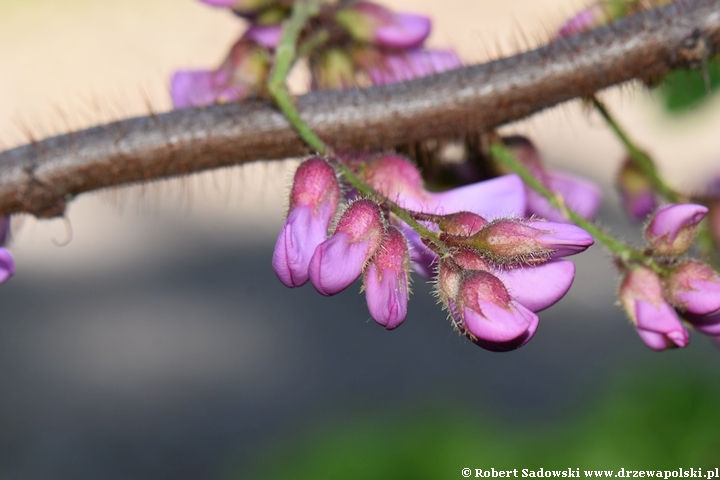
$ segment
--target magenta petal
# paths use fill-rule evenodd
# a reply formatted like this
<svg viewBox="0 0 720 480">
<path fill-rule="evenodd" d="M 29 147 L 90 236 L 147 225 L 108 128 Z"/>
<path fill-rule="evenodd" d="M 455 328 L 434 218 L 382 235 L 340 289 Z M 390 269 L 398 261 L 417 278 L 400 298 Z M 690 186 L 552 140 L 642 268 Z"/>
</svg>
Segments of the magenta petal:
<svg viewBox="0 0 720 480">
<path fill-rule="evenodd" d="M 691 280 L 690 285 L 692 289 L 677 293 L 676 298 L 682 302 L 686 307 L 688 311 L 694 314 L 704 315 L 713 313 L 720 310 L 720 282 L 716 281 L 695 280 Z"/>
<path fill-rule="evenodd" d="M 243 38 L 247 38 L 253 41 L 257 44 L 270 49 L 275 49 L 280 42 L 282 34 L 282 27 L 279 25 L 253 25 L 244 33 Z"/>
<path fill-rule="evenodd" d="M 667 204 L 659 208 L 653 217 L 647 231 L 648 235 L 654 237 L 659 237 L 668 236 L 669 242 L 673 242 L 682 229 L 692 227 L 698 224 L 704 217 L 707 214 L 708 210 L 705 206 L 693 204 Z"/>
<path fill-rule="evenodd" d="M 476 337 L 489 342 L 500 343 L 510 342 L 524 335 L 535 320 L 537 316 L 521 305 L 511 302 L 507 309 L 499 306 L 492 302 L 478 298 L 478 307 L 482 314 L 472 309 L 465 307 L 463 311 L 463 317 L 467 330 Z"/>
<path fill-rule="evenodd" d="M 389 330 L 396 328 L 403 322 L 407 314 L 408 296 L 407 275 L 384 268 L 381 273 L 376 263 L 370 263 L 365 273 L 365 287 L 368 310 L 375 321 Z"/>
<path fill-rule="evenodd" d="M 434 276 L 438 258 L 437 254 L 421 242 L 419 234 L 403 222 L 400 226 L 402 232 L 408 241 L 410 248 L 410 258 L 413 264 L 413 268 L 417 273 L 425 278 L 429 279 Z"/>
<path fill-rule="evenodd" d="M 521 347 L 530 341 L 536 332 L 539 324 L 539 317 L 533 316 L 527 330 L 520 336 L 510 341 L 501 343 L 495 342 L 491 342 L 480 339 L 474 340 L 473 343 L 487 350 L 495 352 L 505 352 L 514 350 Z"/>
<path fill-rule="evenodd" d="M 602 190 L 593 182 L 584 178 L 563 172 L 552 171 L 547 173 L 547 179 L 550 189 L 558 193 L 563 197 L 565 204 L 585 219 L 592 219 L 597 212 L 602 202 Z M 528 194 L 528 208 L 529 212 L 548 220 L 558 222 L 568 222 L 560 211 L 551 206 L 545 198 L 531 190 Z"/>
<path fill-rule="evenodd" d="M 575 266 L 571 261 L 557 259 L 537 266 L 493 271 L 494 273 L 505 285 L 509 293 L 516 301 L 532 311 L 537 312 L 549 307 L 561 299 L 571 287 L 575 272 Z"/>
<path fill-rule="evenodd" d="M 217 100 L 230 101 L 242 99 L 247 95 L 248 89 L 242 85 L 224 85 L 223 81 L 226 74 L 222 72 L 203 70 L 179 71 L 174 74 L 171 80 L 171 96 L 175 109 L 204 106 L 214 104 Z"/>
<path fill-rule="evenodd" d="M 305 206 L 297 206 L 290 213 L 276 243 L 272 261 L 274 270 L 283 284 L 289 287 L 298 287 L 307 282 L 309 264 L 317 246 L 321 244 L 326 238 L 329 217 L 325 215 L 313 215 L 313 209 Z"/>
<path fill-rule="evenodd" d="M 720 336 L 720 312 L 715 312 L 710 315 L 702 315 L 684 314 L 685 318 L 691 323 L 696 330 L 704 334 L 712 336 Z"/>
<path fill-rule="evenodd" d="M 0 283 L 2 283 L 9 279 L 15 272 L 15 266 L 13 258 L 10 252 L 6 249 L 0 247 Z"/>
<path fill-rule="evenodd" d="M 427 17 L 418 15 L 402 13 L 395 14 L 392 23 L 382 26 L 376 29 L 374 34 L 376 43 L 383 47 L 403 49 L 414 48 L 420 46 L 429 35 L 431 28 L 431 20 Z"/>
<path fill-rule="evenodd" d="M 479 215 L 489 220 L 500 217 L 516 217 L 525 215 L 526 200 L 524 187 L 520 178 L 515 175 L 507 175 L 496 178 L 439 193 L 429 194 L 429 203 L 424 212 L 428 213 L 443 214 L 455 213 L 461 211 L 468 211 Z"/>
<path fill-rule="evenodd" d="M 526 224 L 538 230 L 546 231 L 535 238 L 544 248 L 553 249 L 553 258 L 568 256 L 579 253 L 585 250 L 594 243 L 593 237 L 583 229 L 571 224 L 552 222 L 543 222 L 531 221 Z"/>
<path fill-rule="evenodd" d="M 462 62 L 453 50 L 431 50 L 417 49 L 400 53 L 387 53 L 382 55 L 382 60 L 378 65 L 367 66 L 367 72 L 373 84 L 378 85 L 385 85 L 405 81 L 430 75 L 461 67 Z"/>
<path fill-rule="evenodd" d="M 354 242 L 350 242 L 350 235 L 345 232 L 337 232 L 317 247 L 310 261 L 309 268 L 309 278 L 313 285 L 319 293 L 327 296 L 336 294 L 345 289 L 360 276 L 372 244 L 369 240 Z"/>
<path fill-rule="evenodd" d="M 675 312 L 668 304 L 664 302 L 657 306 L 647 301 L 640 299 L 635 299 L 635 313 L 637 321 L 636 327 L 641 337 L 648 347 L 655 350 L 662 350 L 667 348 L 680 347 L 685 347 L 689 342 L 689 334 L 683 325 Z"/>
</svg>

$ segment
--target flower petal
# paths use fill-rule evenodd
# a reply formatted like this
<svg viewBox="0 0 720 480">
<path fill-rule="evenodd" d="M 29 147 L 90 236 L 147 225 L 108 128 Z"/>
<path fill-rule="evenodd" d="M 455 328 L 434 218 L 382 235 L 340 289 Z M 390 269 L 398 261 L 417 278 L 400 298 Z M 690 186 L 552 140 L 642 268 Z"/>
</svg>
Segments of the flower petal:
<svg viewBox="0 0 720 480">
<path fill-rule="evenodd" d="M 309 268 L 309 277 L 313 285 L 319 293 L 328 296 L 338 293 L 346 288 L 359 277 L 370 252 L 371 246 L 370 240 L 352 242 L 349 234 L 345 232 L 337 232 L 317 247 L 310 261 Z"/>
<path fill-rule="evenodd" d="M 525 215 L 526 203 L 525 189 L 521 180 L 517 175 L 507 175 L 438 193 L 429 194 L 429 203 L 424 212 L 438 214 L 448 214 L 463 211 L 468 211 L 479 215 L 489 220 L 500 217 L 516 217 Z"/>
<path fill-rule="evenodd" d="M 492 271 L 505 285 L 510 295 L 518 302 L 533 312 L 537 312 L 549 307 L 561 299 L 570 288 L 574 279 L 575 267 L 571 261 L 556 259 L 536 266 Z"/>
<path fill-rule="evenodd" d="M 406 49 L 418 47 L 423 43 L 430 33 L 431 27 L 431 21 L 428 17 L 424 16 L 406 13 L 398 13 L 394 15 L 393 22 L 382 26 L 376 29 L 374 34 L 376 43 L 381 46 L 391 48 Z"/>
</svg>

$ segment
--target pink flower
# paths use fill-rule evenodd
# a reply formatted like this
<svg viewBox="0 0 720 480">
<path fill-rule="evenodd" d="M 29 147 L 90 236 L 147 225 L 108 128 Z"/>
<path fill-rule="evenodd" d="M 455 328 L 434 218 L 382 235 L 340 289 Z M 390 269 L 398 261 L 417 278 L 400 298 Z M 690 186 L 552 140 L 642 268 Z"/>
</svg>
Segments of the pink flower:
<svg viewBox="0 0 720 480">
<path fill-rule="evenodd" d="M 546 169 L 539 153 L 530 140 L 521 136 L 511 136 L 503 138 L 503 142 L 526 168 L 550 190 L 561 195 L 566 205 L 584 218 L 589 219 L 594 217 L 602 203 L 602 191 L 598 185 L 591 181 L 582 177 L 563 172 Z M 555 208 L 542 196 L 527 186 L 528 213 L 555 222 L 564 222 L 568 221 L 560 211 Z"/>
<path fill-rule="evenodd" d="M 663 350 L 667 348 L 684 347 L 689 343 L 689 334 L 682 324 L 674 309 L 665 301 L 660 279 L 655 272 L 645 267 L 637 266 L 631 268 L 625 275 L 620 288 L 619 296 L 621 303 L 644 343 L 653 350 Z"/>
<path fill-rule="evenodd" d="M 374 85 L 384 85 L 401 82 L 431 75 L 458 68 L 462 66 L 462 62 L 453 50 L 439 50 L 417 49 L 395 52 L 364 49 L 355 51 L 354 59 L 359 66 L 368 73 L 371 81 Z"/>
<path fill-rule="evenodd" d="M 324 295 L 332 295 L 338 293 L 346 288 L 360 276 L 366 263 L 376 252 L 383 238 L 384 223 L 381 210 L 376 203 L 370 200 L 365 199 L 353 202 L 343 214 L 333 235 L 322 243 L 316 248 L 309 265 L 309 277 L 316 290 Z"/>
<path fill-rule="evenodd" d="M 396 13 L 386 8 L 374 3 L 366 1 L 360 1 L 352 4 L 348 7 L 341 10 L 336 14 L 336 20 L 356 41 L 374 44 L 382 47 L 400 49 L 419 47 L 429 35 L 431 28 L 431 22 L 428 17 L 406 13 Z"/>
<path fill-rule="evenodd" d="M 498 278 L 487 272 L 479 271 L 467 271 L 460 285 L 458 297 L 451 310 L 457 322 L 473 342 L 486 349 L 493 351 L 506 351 L 518 348 L 526 343 L 534 335 L 538 325 L 538 316 L 511 298 L 502 282 Z"/>
<path fill-rule="evenodd" d="M 704 218 L 708 211 L 705 206 L 692 204 L 668 204 L 658 208 L 645 231 L 645 238 L 656 253 L 663 255 L 679 255 L 686 252 L 693 244 L 698 231 L 700 221 Z"/>
<path fill-rule="evenodd" d="M 13 258 L 10 252 L 5 247 L 0 247 L 0 284 L 3 283 L 11 277 L 15 272 L 15 266 Z M 5 245 L 8 241 L 10 229 L 10 221 L 9 217 L 0 217 L 0 245 Z"/>
<path fill-rule="evenodd" d="M 636 220 L 642 220 L 655 210 L 657 206 L 657 202 L 652 185 L 647 178 L 631 158 L 627 158 L 624 163 L 618 175 L 617 184 L 623 205 L 630 217 Z"/>
<path fill-rule="evenodd" d="M 705 315 L 714 313 L 720 310 L 720 276 L 712 268 L 705 264 L 694 260 L 688 260 L 677 267 L 670 275 L 667 282 L 667 290 L 672 304 L 682 310 L 698 315 Z"/>
<path fill-rule="evenodd" d="M 215 70 L 187 70 L 175 72 L 171 80 L 171 95 L 175 108 L 184 108 L 210 105 L 216 103 L 225 103 L 245 99 L 255 94 L 264 85 L 270 64 L 269 49 L 274 48 L 280 38 L 281 30 L 279 26 L 271 26 L 267 27 L 253 26 L 233 46 L 221 66 Z"/>
<path fill-rule="evenodd" d="M 296 287 L 307 283 L 309 263 L 318 245 L 325 241 L 329 224 L 335 214 L 340 197 L 340 189 L 333 168 L 320 158 L 314 157 L 302 163 L 297 169 L 291 194 L 288 218 L 277 240 L 273 256 L 273 267 L 281 282 L 289 287 Z"/>
<path fill-rule="evenodd" d="M 409 297 L 408 279 L 409 275 L 409 256 L 407 243 L 403 235 L 397 228 L 389 226 L 386 235 L 376 253 L 369 263 L 365 271 L 364 282 L 368 308 L 373 319 L 389 330 L 396 328 L 402 323 L 406 316 Z"/>
</svg>

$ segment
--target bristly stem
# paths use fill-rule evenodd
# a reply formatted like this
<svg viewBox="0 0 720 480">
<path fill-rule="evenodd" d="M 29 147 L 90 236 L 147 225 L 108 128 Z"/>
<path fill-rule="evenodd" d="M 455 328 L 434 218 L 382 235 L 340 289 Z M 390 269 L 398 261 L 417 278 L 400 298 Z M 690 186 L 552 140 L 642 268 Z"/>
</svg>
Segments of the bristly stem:
<svg viewBox="0 0 720 480">
<path fill-rule="evenodd" d="M 623 263 L 635 262 L 643 264 L 661 274 L 665 270 L 642 251 L 634 248 L 608 234 L 592 222 L 584 218 L 566 205 L 562 196 L 556 192 L 552 191 L 533 175 L 514 155 L 509 149 L 500 143 L 494 143 L 489 147 L 493 157 L 511 171 L 521 177 L 526 185 L 544 197 L 555 208 L 562 212 L 565 217 L 576 225 L 584 229 L 618 258 Z"/>
</svg>

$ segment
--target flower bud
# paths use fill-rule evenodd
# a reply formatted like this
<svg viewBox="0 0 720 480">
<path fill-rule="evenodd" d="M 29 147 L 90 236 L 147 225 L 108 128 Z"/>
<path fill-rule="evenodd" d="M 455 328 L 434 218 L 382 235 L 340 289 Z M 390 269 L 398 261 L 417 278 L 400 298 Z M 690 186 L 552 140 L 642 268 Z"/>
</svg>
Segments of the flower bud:
<svg viewBox="0 0 720 480">
<path fill-rule="evenodd" d="M 494 351 L 508 351 L 523 345 L 534 335 L 538 324 L 538 316 L 513 300 L 500 280 L 488 272 L 476 271 L 467 271 L 463 276 L 462 282 L 459 288 L 459 294 L 453 308 L 459 317 L 459 323 L 461 328 L 472 341 L 482 347 Z"/>
<path fill-rule="evenodd" d="M 429 34 L 431 29 L 431 22 L 428 17 L 405 13 L 396 13 L 380 5 L 366 1 L 359 1 L 339 11 L 336 15 L 336 20 L 356 41 L 374 44 L 383 47 L 399 49 L 415 48 L 422 44 Z"/>
<path fill-rule="evenodd" d="M 279 27 L 252 27 L 233 46 L 221 66 L 215 70 L 191 70 L 175 72 L 171 80 L 171 95 L 175 108 L 196 107 L 245 99 L 255 94 L 264 87 L 270 64 L 270 58 L 267 45 L 279 38 Z"/>
<path fill-rule="evenodd" d="M 653 188 L 651 183 L 631 158 L 628 157 L 623 164 L 617 178 L 617 184 L 623 205 L 626 211 L 630 217 L 636 220 L 642 220 L 656 208 L 657 204 Z"/>
<path fill-rule="evenodd" d="M 663 350 L 667 348 L 684 347 L 689 343 L 689 336 L 673 308 L 665 301 L 660 279 L 657 274 L 648 268 L 640 266 L 636 266 L 627 271 L 620 287 L 619 297 L 622 305 L 644 343 L 653 350 Z"/>
<path fill-rule="evenodd" d="M 559 259 L 554 259 L 542 264 L 508 269 L 496 269 L 492 272 L 503 282 L 512 298 L 533 312 L 544 310 L 559 301 L 569 290 L 573 283 L 575 272 L 575 265 L 570 261 Z"/>
<path fill-rule="evenodd" d="M 472 246 L 495 262 L 502 265 L 533 264 L 542 263 L 551 258 L 566 256 L 582 252 L 594 243 L 592 236 L 575 225 L 551 222 L 529 221 L 522 221 L 510 219 L 501 219 L 492 222 L 467 239 L 461 237 L 447 238 L 449 242 Z"/>
<path fill-rule="evenodd" d="M 720 309 L 720 276 L 712 268 L 705 264 L 694 260 L 689 260 L 674 269 L 667 281 L 667 289 L 670 303 L 683 311 L 698 315 L 712 314 Z"/>
<path fill-rule="evenodd" d="M 685 253 L 692 245 L 698 232 L 699 224 L 709 210 L 705 206 L 693 204 L 668 204 L 659 208 L 653 216 L 645 231 L 645 238 L 656 253 L 662 255 L 679 255 Z"/>
<path fill-rule="evenodd" d="M 350 57 L 341 48 L 331 48 L 321 54 L 320 60 L 313 64 L 313 84 L 312 88 L 321 90 L 332 89 L 347 89 L 355 86 L 355 68 Z"/>
<path fill-rule="evenodd" d="M 490 223 L 479 215 L 471 212 L 464 211 L 443 216 L 438 224 L 440 230 L 450 235 L 468 237 L 476 233 L 486 225 Z"/>
<path fill-rule="evenodd" d="M 388 330 L 398 327 L 406 317 L 409 294 L 408 281 L 410 264 L 408 246 L 404 236 L 397 228 L 390 226 L 379 248 L 365 270 L 364 283 L 368 308 L 373 319 Z"/>
<path fill-rule="evenodd" d="M 380 193 L 394 201 L 404 208 L 421 211 L 428 198 L 423 188 L 423 183 L 421 175 L 418 169 L 410 160 L 396 154 L 386 154 L 367 161 L 359 174 L 367 183 Z"/>
<path fill-rule="evenodd" d="M 273 256 L 273 267 L 281 282 L 289 287 L 301 286 L 308 281 L 308 266 L 316 248 L 326 239 L 328 227 L 335 214 L 340 198 L 340 188 L 333 168 L 323 160 L 314 156 L 302 163 L 296 171 L 290 198 L 290 206 L 287 220 L 278 237 Z"/>
<path fill-rule="evenodd" d="M 353 202 L 342 215 L 332 236 L 317 247 L 310 261 L 309 268 L 309 277 L 316 290 L 324 295 L 332 295 L 338 293 L 347 287 L 360 276 L 367 261 L 375 254 L 384 236 L 384 221 L 380 208 L 373 200 L 364 199 Z"/>
</svg>

